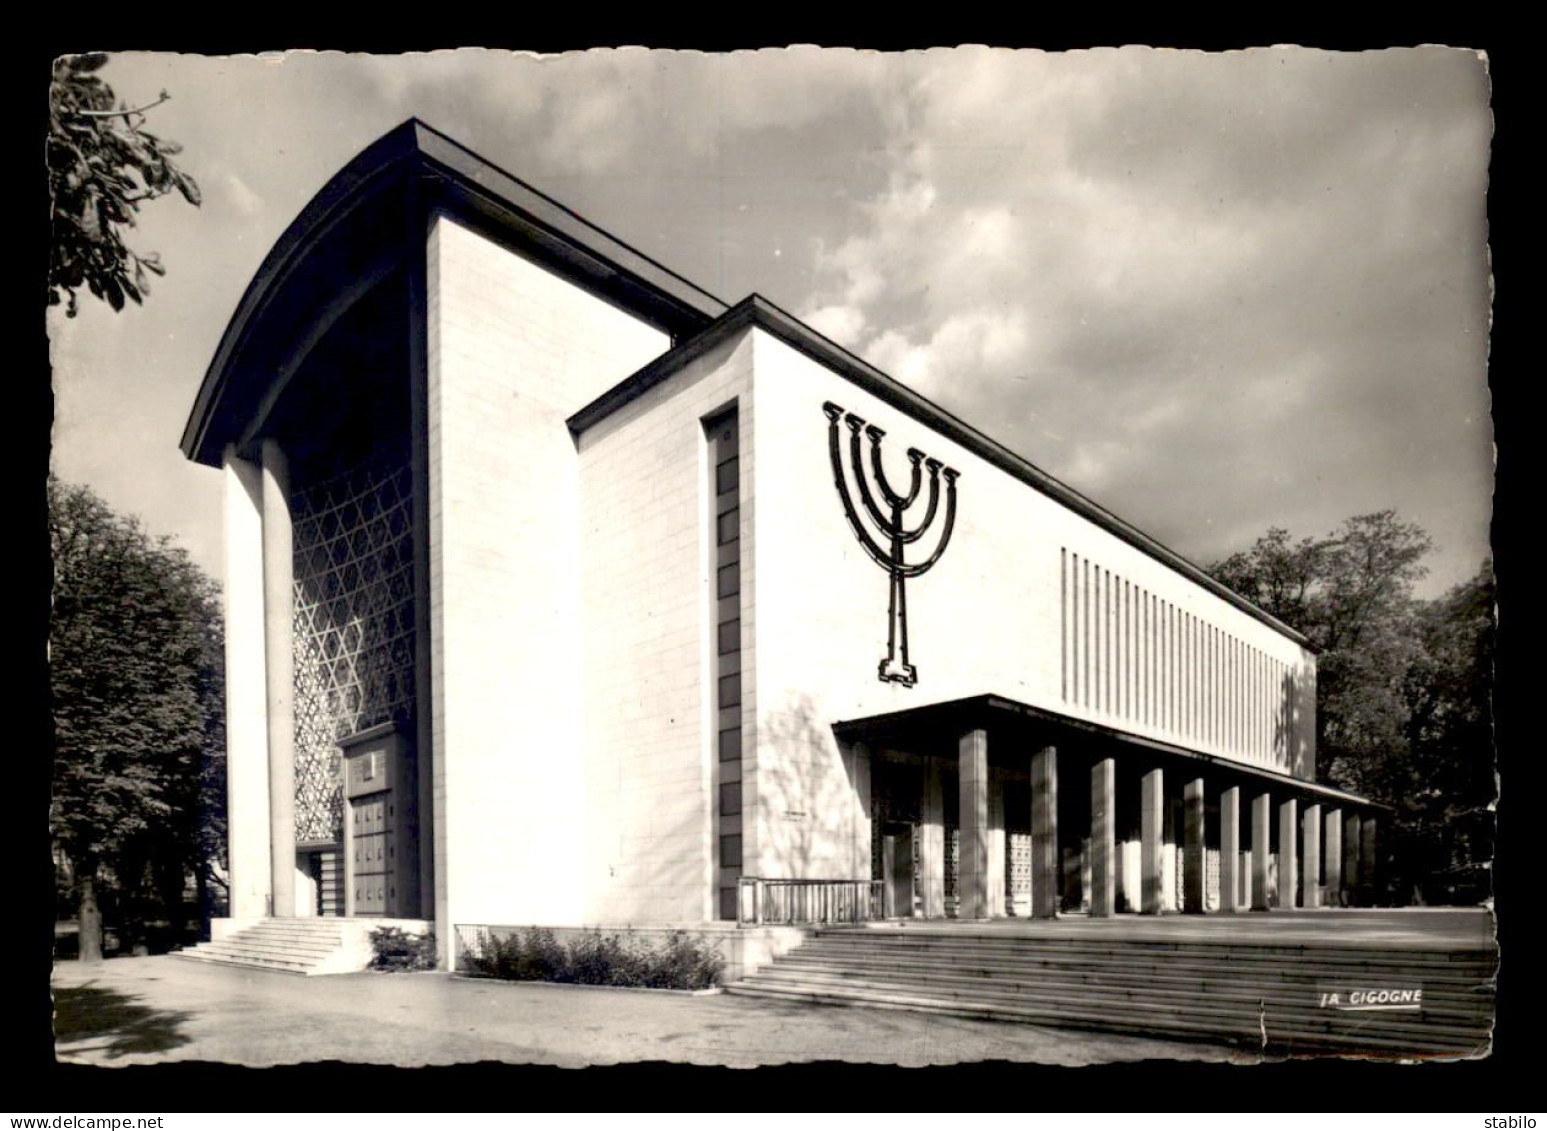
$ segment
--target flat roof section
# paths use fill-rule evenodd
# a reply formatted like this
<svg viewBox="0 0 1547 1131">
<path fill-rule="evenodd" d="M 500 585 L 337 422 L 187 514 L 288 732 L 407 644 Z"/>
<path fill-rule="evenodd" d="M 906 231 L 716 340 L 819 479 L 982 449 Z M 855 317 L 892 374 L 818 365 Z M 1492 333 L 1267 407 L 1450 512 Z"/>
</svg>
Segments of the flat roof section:
<svg viewBox="0 0 1547 1131">
<path fill-rule="evenodd" d="M 906 386 L 835 343 L 756 293 L 747 297 L 693 337 L 668 351 L 569 417 L 567 424 L 576 436 L 664 380 L 732 334 L 750 326 L 761 328 L 882 400 L 1077 513 L 1308 650 L 1316 651 L 1305 636 L 1220 583 L 1198 566 Z"/>
<path fill-rule="evenodd" d="M 1315 799 L 1368 810 L 1389 811 L 1391 807 L 1349 792 L 1249 763 L 1200 752 L 1165 741 L 1148 738 L 992 693 L 833 723 L 833 731 L 840 740 L 882 745 L 894 744 L 902 751 L 923 742 L 953 740 L 973 727 L 1023 727 L 1029 724 L 1077 732 L 1082 737 L 1145 750 L 1164 760 L 1194 768 L 1205 767 L 1290 792 L 1313 795 Z M 991 757 L 996 749 L 991 739 L 989 748 Z"/>
</svg>

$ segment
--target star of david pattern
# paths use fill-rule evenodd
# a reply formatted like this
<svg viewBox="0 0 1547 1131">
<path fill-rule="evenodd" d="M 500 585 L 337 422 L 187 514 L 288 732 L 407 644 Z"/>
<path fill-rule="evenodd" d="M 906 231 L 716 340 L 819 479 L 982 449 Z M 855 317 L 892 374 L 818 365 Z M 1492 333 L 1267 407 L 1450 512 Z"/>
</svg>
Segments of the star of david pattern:
<svg viewBox="0 0 1547 1131">
<path fill-rule="evenodd" d="M 409 468 L 405 463 L 373 461 L 294 494 L 291 504 L 294 538 L 295 603 L 294 607 L 296 784 L 296 841 L 341 840 L 343 808 L 340 738 L 387 721 L 406 723 L 413 707 L 413 549 Z"/>
</svg>

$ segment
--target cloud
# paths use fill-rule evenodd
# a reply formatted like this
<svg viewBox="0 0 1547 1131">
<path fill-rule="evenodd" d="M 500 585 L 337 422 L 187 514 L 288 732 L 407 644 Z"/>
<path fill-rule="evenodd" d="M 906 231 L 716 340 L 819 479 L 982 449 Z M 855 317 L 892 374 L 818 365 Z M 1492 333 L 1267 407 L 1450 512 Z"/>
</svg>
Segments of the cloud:
<svg viewBox="0 0 1547 1131">
<path fill-rule="evenodd" d="M 1432 50 L 1343 55 L 1285 49 L 1217 55 L 1129 49 L 1056 56 L 986 51 L 951 52 L 920 72 L 888 119 L 891 169 L 885 190 L 856 211 L 856 230 L 821 260 L 808 310 L 853 335 L 859 352 L 1115 509 L 1201 557 L 1220 549 L 1211 531 L 1262 528 L 1288 514 L 1330 528 L 1352 507 L 1396 505 L 1420 514 L 1431 498 L 1468 496 L 1485 516 L 1490 484 L 1483 425 L 1459 432 L 1435 419 L 1485 421 L 1486 272 L 1483 221 L 1489 121 L 1482 68 L 1470 53 Z M 1413 461 L 1413 447 L 1446 452 L 1451 482 Z M 1237 489 L 1218 487 L 1227 466 Z"/>
<path fill-rule="evenodd" d="M 227 171 L 224 180 L 224 185 L 228 199 L 238 213 L 246 217 L 251 217 L 260 213 L 264 205 L 263 199 L 243 182 L 234 172 Z"/>
<path fill-rule="evenodd" d="M 855 343 L 864 339 L 867 326 L 864 314 L 854 305 L 834 304 L 822 307 L 808 314 L 804 319 L 810 326 L 839 344 L 852 349 Z"/>
<path fill-rule="evenodd" d="M 144 310 L 55 327 L 57 356 L 76 368 L 59 435 L 63 461 L 107 483 L 114 501 L 150 512 L 175 495 L 181 510 L 218 522 L 218 476 L 198 495 L 173 445 L 220 330 L 265 251 L 325 179 L 372 139 L 414 114 L 703 287 L 733 302 L 754 289 L 1181 551 L 1200 559 L 1235 548 L 1272 523 L 1314 533 L 1359 510 L 1394 505 L 1431 528 L 1460 576 L 1485 549 L 1492 470 L 1485 371 L 1488 328 L 1485 195 L 1490 127 L 1485 70 L 1472 53 L 1439 49 L 1362 53 L 1269 50 L 1215 54 L 1128 48 L 1056 54 L 971 48 L 892 54 L 804 49 L 718 55 L 620 50 L 541 57 L 483 50 L 389 57 L 297 52 L 278 61 L 166 55 L 119 55 L 107 73 L 128 99 L 172 91 L 155 124 L 185 146 L 186 167 L 212 191 L 206 208 L 147 207 L 134 246 L 161 251 L 169 270 Z M 115 395 L 135 399 L 136 436 L 125 438 L 90 407 Z"/>
</svg>

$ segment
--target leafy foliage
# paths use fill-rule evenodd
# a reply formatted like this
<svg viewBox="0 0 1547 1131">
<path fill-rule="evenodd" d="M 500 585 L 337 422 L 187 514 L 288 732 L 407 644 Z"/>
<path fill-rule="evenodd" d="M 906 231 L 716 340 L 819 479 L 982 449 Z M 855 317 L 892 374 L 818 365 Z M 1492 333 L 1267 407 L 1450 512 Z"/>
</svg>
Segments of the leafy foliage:
<svg viewBox="0 0 1547 1131">
<path fill-rule="evenodd" d="M 578 984 L 693 990 L 709 988 L 719 983 L 725 963 L 717 948 L 701 938 L 677 930 L 660 944 L 651 944 L 639 938 L 591 930 L 576 935 L 567 946 L 558 942 L 552 931 L 541 927 L 499 936 L 462 955 L 462 966 L 477 975 L 505 980 L 527 981 L 536 980 Z"/>
<path fill-rule="evenodd" d="M 78 309 L 77 290 L 82 287 L 120 311 L 128 298 L 138 304 L 149 290 L 148 274 L 165 274 L 156 254 L 138 254 L 124 243 L 122 228 L 133 227 L 141 203 L 175 192 L 196 207 L 202 198 L 195 180 L 174 165 L 181 146 L 143 130 L 145 111 L 169 98 L 164 91 L 157 103 L 133 109 L 117 100 L 112 88 L 96 74 L 109 60 L 104 53 L 60 57 L 54 64 L 50 96 L 50 117 L 46 153 L 52 202 L 52 243 L 49 279 L 49 305 L 66 302 L 66 313 L 73 318 Z"/>
<path fill-rule="evenodd" d="M 437 963 L 434 932 L 413 934 L 393 926 L 384 926 L 372 930 L 369 937 L 374 951 L 370 968 L 390 972 L 433 970 Z"/>
<path fill-rule="evenodd" d="M 135 521 L 117 515 L 90 490 L 51 479 L 48 486 L 50 537 L 56 571 L 49 642 L 55 753 L 50 821 L 55 842 L 71 866 L 82 901 L 82 956 L 92 956 L 87 931 L 100 932 L 94 906 L 85 908 L 105 864 L 131 905 L 146 880 L 163 907 L 180 913 L 184 881 L 190 869 L 202 878 L 218 858 L 223 832 L 223 734 L 221 722 L 221 643 L 219 605 L 214 584 L 166 539 L 152 540 Z"/>
<path fill-rule="evenodd" d="M 1424 530 L 1386 511 L 1350 518 L 1326 537 L 1292 540 L 1287 530 L 1272 528 L 1250 548 L 1212 566 L 1214 576 L 1284 622 L 1302 631 L 1318 650 L 1318 778 L 1391 805 L 1397 811 L 1390 839 L 1389 898 L 1405 902 L 1413 893 L 1430 902 L 1473 902 L 1488 895 L 1486 870 L 1492 847 L 1493 756 L 1490 699 L 1492 686 L 1493 586 L 1491 563 L 1484 563 L 1476 576 L 1436 601 L 1415 599 L 1412 588 L 1428 572 L 1423 560 L 1433 545 Z"/>
</svg>

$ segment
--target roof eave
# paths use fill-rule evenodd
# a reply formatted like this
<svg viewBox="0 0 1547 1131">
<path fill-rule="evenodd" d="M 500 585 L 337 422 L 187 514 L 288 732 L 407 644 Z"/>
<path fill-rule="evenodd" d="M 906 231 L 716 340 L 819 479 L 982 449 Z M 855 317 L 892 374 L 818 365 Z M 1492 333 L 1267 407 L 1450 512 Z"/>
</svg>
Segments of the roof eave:
<svg viewBox="0 0 1547 1131">
<path fill-rule="evenodd" d="M 880 714 L 833 722 L 833 733 L 842 741 L 860 741 L 890 732 L 912 736 L 937 732 L 942 728 L 988 725 L 996 719 L 1018 718 L 1079 731 L 1091 737 L 1151 750 L 1158 755 L 1207 765 L 1226 773 L 1257 779 L 1308 793 L 1327 801 L 1390 812 L 1393 806 L 1334 787 L 1254 764 L 1200 751 L 1175 743 L 1139 735 L 1044 708 L 1040 708 L 997 693 L 988 693 Z"/>
<path fill-rule="evenodd" d="M 660 356 L 570 416 L 566 423 L 576 436 L 744 327 L 756 326 L 932 428 L 997 467 L 1066 506 L 1312 653 L 1317 653 L 1308 638 L 1216 580 L 1203 569 L 932 402 L 824 336 L 755 292 L 735 305 L 698 334 Z"/>
<path fill-rule="evenodd" d="M 423 122 L 411 118 L 366 147 L 328 181 L 284 230 L 245 289 L 202 381 L 179 445 L 187 458 L 216 466 L 222 457 L 210 433 L 248 347 L 265 316 L 327 236 L 363 208 L 416 177 L 437 183 L 439 191 L 414 195 L 415 206 L 449 213 L 506 237 L 516 246 L 541 245 L 544 261 L 565 263 L 603 289 L 611 301 L 648 307 L 646 317 L 678 337 L 689 336 L 725 312 L 726 304 Z M 410 224 L 397 225 L 394 234 L 407 235 Z"/>
</svg>

